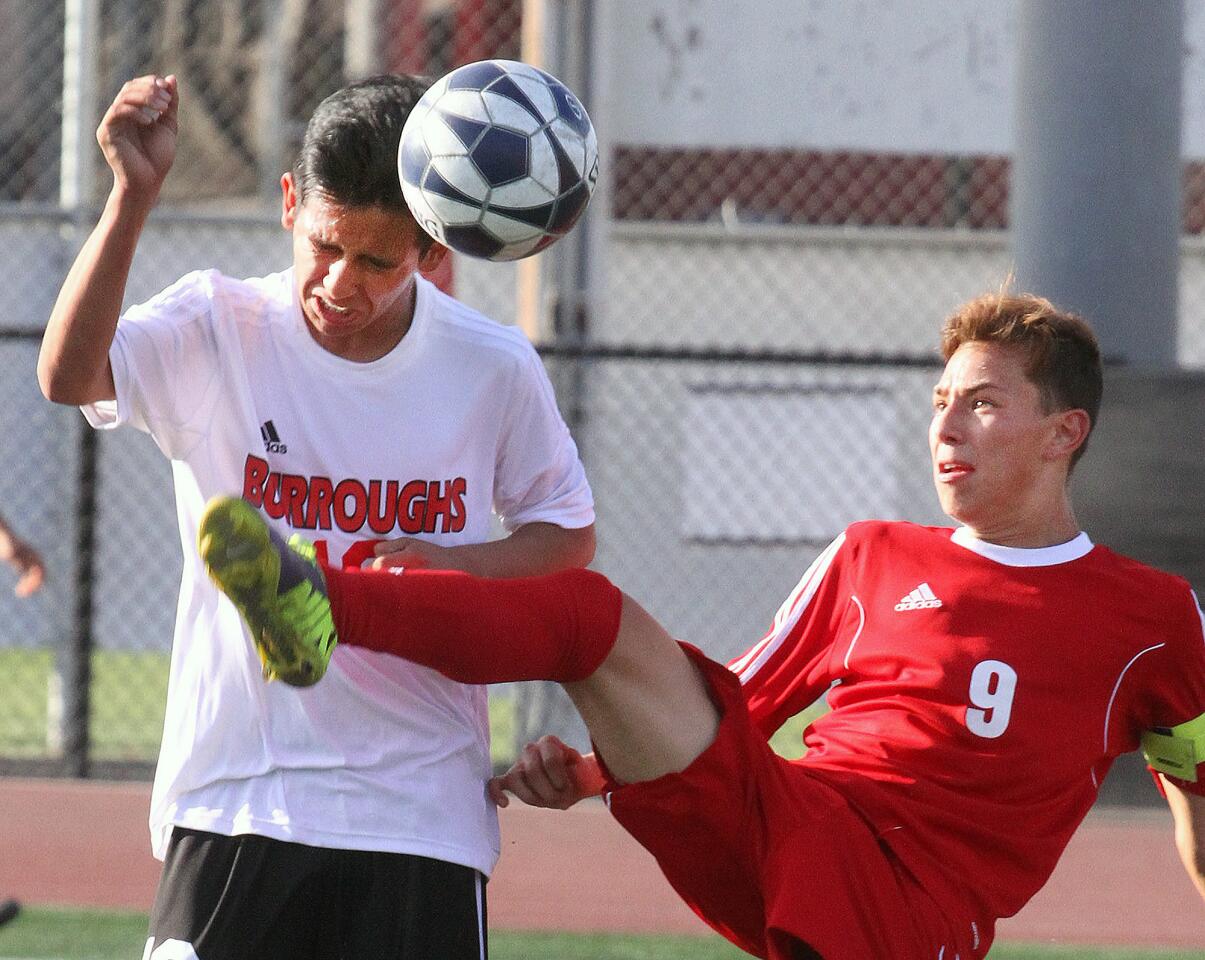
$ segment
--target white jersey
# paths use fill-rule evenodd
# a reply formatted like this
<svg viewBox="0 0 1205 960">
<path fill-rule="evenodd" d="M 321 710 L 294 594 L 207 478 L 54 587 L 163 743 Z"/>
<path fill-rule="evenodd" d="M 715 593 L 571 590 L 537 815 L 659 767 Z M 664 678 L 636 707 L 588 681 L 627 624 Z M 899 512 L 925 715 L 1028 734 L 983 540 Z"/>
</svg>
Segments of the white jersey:
<svg viewBox="0 0 1205 960">
<path fill-rule="evenodd" d="M 163 738 L 152 797 L 151 823 L 154 855 L 163 858 L 173 824 L 228 835 L 250 833 L 317 846 L 417 854 L 490 872 L 499 854 L 498 819 L 484 789 L 491 772 L 486 689 L 450 681 L 434 671 L 385 654 L 339 646 L 323 682 L 305 690 L 263 681 L 258 659 L 236 609 L 209 581 L 195 551 L 196 529 L 206 501 L 216 494 L 238 494 L 260 507 L 277 528 L 313 539 L 331 562 L 358 565 L 376 540 L 411 534 L 447 546 L 486 541 L 495 509 L 509 530 L 533 521 L 579 529 L 594 522 L 592 497 L 573 441 L 558 412 L 550 383 L 535 351 L 519 331 L 490 321 L 419 279 L 413 325 L 392 352 L 374 362 L 355 363 L 326 352 L 312 339 L 299 308 L 291 272 L 238 281 L 214 272 L 194 273 L 123 316 L 110 351 L 117 400 L 83 408 L 91 425 L 105 429 L 127 422 L 149 433 L 172 462 L 184 559 Z"/>
</svg>

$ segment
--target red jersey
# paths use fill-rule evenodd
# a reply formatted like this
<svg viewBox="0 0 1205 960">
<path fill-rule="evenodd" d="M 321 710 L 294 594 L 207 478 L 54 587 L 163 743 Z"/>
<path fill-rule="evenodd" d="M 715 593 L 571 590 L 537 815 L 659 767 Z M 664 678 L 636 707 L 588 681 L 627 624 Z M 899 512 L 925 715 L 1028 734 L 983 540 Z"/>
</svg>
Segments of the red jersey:
<svg viewBox="0 0 1205 960">
<path fill-rule="evenodd" d="M 767 736 L 827 691 L 830 710 L 804 734 L 809 751 L 800 762 L 843 794 L 952 917 L 987 923 L 1013 914 L 1044 884 L 1116 757 L 1137 748 L 1144 730 L 1181 724 L 1205 714 L 1205 641 L 1200 607 L 1186 581 L 1093 545 L 1085 534 L 1059 546 L 1029 551 L 984 543 L 961 531 L 896 522 L 853 524 L 812 564 L 761 642 L 729 665 L 741 678 L 753 720 Z M 1186 790 L 1205 795 L 1205 763 L 1195 783 L 1182 783 Z"/>
</svg>

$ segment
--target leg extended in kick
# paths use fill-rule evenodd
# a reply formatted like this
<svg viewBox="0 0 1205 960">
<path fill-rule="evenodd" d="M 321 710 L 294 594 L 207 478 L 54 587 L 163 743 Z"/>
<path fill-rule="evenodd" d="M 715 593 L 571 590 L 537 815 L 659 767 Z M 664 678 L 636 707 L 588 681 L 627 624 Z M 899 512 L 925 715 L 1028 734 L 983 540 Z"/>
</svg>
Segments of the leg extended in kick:
<svg viewBox="0 0 1205 960">
<path fill-rule="evenodd" d="M 578 569 L 543 576 L 517 579 L 483 579 L 456 572 L 415 571 L 399 575 L 381 571 L 327 571 L 327 585 L 340 642 L 402 656 L 465 683 L 489 683 L 536 679 L 560 681 L 575 705 L 613 776 L 623 782 L 647 781 L 683 769 L 713 741 L 720 717 L 702 676 L 677 643 L 641 606 L 596 572 Z"/>
<path fill-rule="evenodd" d="M 312 558 L 286 544 L 251 506 L 235 498 L 220 498 L 209 504 L 199 530 L 200 552 L 214 581 L 229 595 L 248 622 L 267 668 L 288 682 L 296 682 L 295 671 L 272 671 L 274 657 L 287 664 L 319 660 L 323 671 L 331 650 L 330 623 L 341 643 L 394 654 L 434 669 L 462 683 L 484 683 L 544 679 L 563 683 L 613 775 L 623 782 L 646 781 L 684 768 L 713 741 L 720 717 L 701 674 L 660 624 L 601 575 L 582 569 L 537 577 L 496 581 L 445 571 L 343 571 L 327 568 L 315 579 Z M 329 602 L 330 618 L 316 617 L 314 607 Z"/>
<path fill-rule="evenodd" d="M 612 650 L 587 679 L 563 685 L 584 721 L 597 750 L 615 779 L 625 783 L 645 782 L 684 769 L 711 744 L 721 719 L 702 674 L 667 631 L 634 600 L 625 595 L 618 632 Z"/>
</svg>

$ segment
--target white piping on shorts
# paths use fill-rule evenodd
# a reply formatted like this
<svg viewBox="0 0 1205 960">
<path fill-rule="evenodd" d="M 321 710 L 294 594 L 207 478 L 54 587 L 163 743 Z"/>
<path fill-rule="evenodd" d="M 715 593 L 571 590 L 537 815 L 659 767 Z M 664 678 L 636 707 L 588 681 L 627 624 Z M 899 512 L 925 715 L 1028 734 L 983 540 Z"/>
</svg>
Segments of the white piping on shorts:
<svg viewBox="0 0 1205 960">
<path fill-rule="evenodd" d="M 980 937 L 977 922 L 972 921 L 970 926 L 973 942 L 971 947 L 977 951 L 980 943 Z M 946 950 L 946 946 L 943 945 L 938 952 L 936 960 L 944 960 Z M 953 960 L 961 960 L 960 955 L 955 953 Z"/>
<path fill-rule="evenodd" d="M 487 956 L 483 902 L 484 884 L 484 880 L 480 872 L 476 872 L 476 896 L 477 912 L 479 932 L 479 951 L 480 960 L 486 960 Z"/>
</svg>

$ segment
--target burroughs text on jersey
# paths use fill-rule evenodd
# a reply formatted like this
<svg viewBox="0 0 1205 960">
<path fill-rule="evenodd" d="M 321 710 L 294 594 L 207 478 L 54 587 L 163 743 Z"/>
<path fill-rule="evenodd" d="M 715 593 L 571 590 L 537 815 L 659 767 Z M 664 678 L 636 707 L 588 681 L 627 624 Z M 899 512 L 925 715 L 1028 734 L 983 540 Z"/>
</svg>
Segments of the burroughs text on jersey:
<svg viewBox="0 0 1205 960">
<path fill-rule="evenodd" d="M 353 535 L 368 530 L 384 537 L 396 529 L 407 535 L 422 533 L 454 533 L 463 530 L 466 521 L 465 496 L 467 485 L 464 477 L 444 479 L 378 480 L 343 479 L 272 472 L 267 461 L 250 454 L 245 461 L 243 498 L 274 519 L 285 518 L 292 528 L 326 530 L 336 528 Z"/>
</svg>

